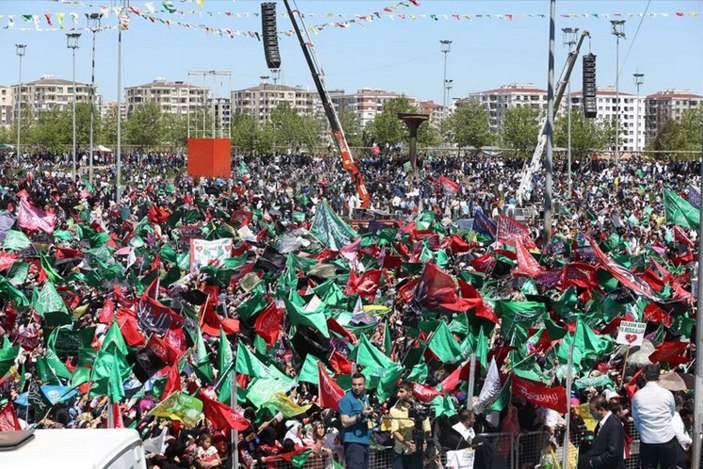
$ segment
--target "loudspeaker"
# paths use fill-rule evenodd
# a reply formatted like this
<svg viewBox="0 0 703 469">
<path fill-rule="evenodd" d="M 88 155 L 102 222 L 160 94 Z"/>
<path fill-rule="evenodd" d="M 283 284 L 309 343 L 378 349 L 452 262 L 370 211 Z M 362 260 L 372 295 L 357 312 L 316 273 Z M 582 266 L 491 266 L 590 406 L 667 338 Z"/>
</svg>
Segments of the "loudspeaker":
<svg viewBox="0 0 703 469">
<path fill-rule="evenodd" d="M 261 4 L 262 32 L 264 49 L 267 65 L 269 69 L 279 69 L 281 65 L 281 60 L 278 46 L 278 42 L 276 20 L 276 3 L 271 2 Z"/>
<path fill-rule="evenodd" d="M 594 118 L 597 116 L 596 87 L 596 56 L 590 53 L 583 56 L 583 80 L 582 103 L 585 117 L 590 118 Z"/>
</svg>

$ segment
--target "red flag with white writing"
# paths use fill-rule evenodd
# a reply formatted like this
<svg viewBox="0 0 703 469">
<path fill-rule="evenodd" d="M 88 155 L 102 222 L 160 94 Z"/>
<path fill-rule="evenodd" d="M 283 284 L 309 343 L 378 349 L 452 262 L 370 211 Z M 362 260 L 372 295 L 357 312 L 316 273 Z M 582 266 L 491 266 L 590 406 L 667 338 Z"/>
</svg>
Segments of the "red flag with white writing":
<svg viewBox="0 0 703 469">
<path fill-rule="evenodd" d="M 528 249 L 533 249 L 536 247 L 530 236 L 529 230 L 525 225 L 514 219 L 506 215 L 500 214 L 498 217 L 496 233 L 496 239 L 501 242 L 506 244 L 515 245 L 517 241 L 522 241 L 522 244 Z"/>
<path fill-rule="evenodd" d="M 319 406 L 322 408 L 330 408 L 334 410 L 338 410 L 339 402 L 344 395 L 345 394 L 342 388 L 333 380 L 328 376 L 323 367 L 322 363 L 318 362 L 319 387 Z"/>
<path fill-rule="evenodd" d="M 14 408 L 12 402 L 8 402 L 0 411 L 0 431 L 10 431 L 21 430 L 20 424 Z"/>
<path fill-rule="evenodd" d="M 561 413 L 566 413 L 567 409 L 566 396 L 566 391 L 564 387 L 559 386 L 549 387 L 542 383 L 528 380 L 513 376 L 512 389 L 513 395 L 523 397 L 535 405 L 549 408 Z"/>
</svg>

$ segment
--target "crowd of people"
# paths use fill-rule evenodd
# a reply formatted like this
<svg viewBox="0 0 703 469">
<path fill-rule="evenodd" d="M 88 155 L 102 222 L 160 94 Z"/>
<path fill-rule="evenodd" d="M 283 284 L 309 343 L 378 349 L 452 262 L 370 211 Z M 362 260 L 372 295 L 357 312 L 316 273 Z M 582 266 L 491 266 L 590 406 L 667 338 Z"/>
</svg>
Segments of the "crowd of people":
<svg viewBox="0 0 703 469">
<path fill-rule="evenodd" d="M 95 167 L 93 181 L 72 178 L 70 164 L 41 155 L 0 155 L 0 429 L 33 425 L 43 428 L 104 428 L 111 419 L 116 426 L 135 428 L 143 437 L 151 468 L 230 468 L 234 454 L 243 467 L 334 467 L 365 468 L 381 459 L 394 468 L 561 468 L 559 453 L 566 446 L 573 468 L 625 467 L 632 440 L 638 440 L 641 467 L 689 467 L 693 410 L 688 371 L 695 357 L 695 285 L 697 250 L 698 163 L 630 159 L 617 162 L 587 158 L 574 163 L 571 194 L 563 162 L 555 166 L 553 232 L 546 243 L 540 218 L 543 175 L 536 175 L 526 204 L 534 216 L 518 220 L 517 187 L 524 162 L 506 157 L 422 155 L 417 172 L 409 171 L 404 156 L 362 156 L 358 162 L 371 197 L 372 221 L 364 218 L 355 186 L 334 155 L 233 156 L 232 178 L 188 177 L 183 155 L 130 155 L 123 158 L 123 196 L 115 201 L 114 167 Z M 195 264 L 197 240 L 231 240 L 226 256 Z M 618 340 L 621 322 L 644 323 L 642 334 Z M 568 401 L 565 389 L 569 354 L 575 378 Z"/>
</svg>

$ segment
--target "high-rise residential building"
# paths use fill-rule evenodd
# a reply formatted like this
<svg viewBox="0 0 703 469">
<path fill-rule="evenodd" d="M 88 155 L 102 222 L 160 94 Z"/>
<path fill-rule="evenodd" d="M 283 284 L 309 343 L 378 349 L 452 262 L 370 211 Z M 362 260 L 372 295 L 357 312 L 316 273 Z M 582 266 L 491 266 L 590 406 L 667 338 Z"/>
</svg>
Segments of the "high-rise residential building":
<svg viewBox="0 0 703 469">
<path fill-rule="evenodd" d="M 620 134 L 618 145 L 620 152 L 631 152 L 637 149 L 645 149 L 645 98 L 640 96 L 639 101 L 636 95 L 619 91 L 619 103 L 620 111 L 619 116 Z M 595 121 L 601 123 L 615 119 L 618 106 L 618 95 L 613 87 L 597 89 L 596 94 L 597 116 Z M 579 92 L 572 93 L 572 108 L 580 107 L 583 93 Z"/>
<path fill-rule="evenodd" d="M 232 115 L 231 110 L 231 102 L 229 98 L 221 97 L 223 98 L 213 98 L 209 100 L 209 107 L 214 110 L 215 120 L 214 119 L 215 129 L 215 137 L 229 138 L 230 134 L 231 118 Z"/>
<path fill-rule="evenodd" d="M 13 91 L 11 87 L 0 86 L 0 126 L 7 126 L 11 125 L 14 120 L 13 109 Z"/>
<path fill-rule="evenodd" d="M 128 117 L 140 105 L 151 102 L 157 104 L 163 113 L 182 115 L 193 113 L 207 105 L 209 92 L 208 88 L 192 85 L 182 81 L 168 81 L 163 78 L 158 78 L 151 83 L 125 88 L 126 113 Z"/>
<path fill-rule="evenodd" d="M 50 75 L 44 75 L 38 80 L 21 84 L 21 97 L 19 93 L 20 89 L 19 85 L 12 85 L 13 105 L 13 112 L 16 113 L 16 107 L 19 101 L 22 107 L 23 112 L 28 109 L 35 117 L 42 112 L 51 109 L 70 109 L 73 102 L 73 94 L 74 82 L 62 79 L 57 79 Z M 76 102 L 89 102 L 90 96 L 90 84 L 75 83 L 76 91 Z M 97 86 L 96 88 L 95 105 L 99 113 L 101 106 L 102 98 L 97 93 Z"/>
<path fill-rule="evenodd" d="M 666 90 L 651 94 L 646 97 L 646 135 L 648 140 L 656 138 L 658 134 L 667 120 L 680 121 L 685 111 L 698 108 L 703 104 L 703 96 L 693 94 L 688 90 Z"/>
<path fill-rule="evenodd" d="M 101 118 L 105 118 L 109 116 L 113 113 L 113 109 L 117 109 L 117 101 L 110 101 L 103 104 L 101 111 Z M 127 107 L 125 102 L 123 101 L 120 106 L 121 110 L 121 115 L 122 119 L 127 119 L 127 114 L 126 109 Z"/>
<path fill-rule="evenodd" d="M 440 104 L 436 103 L 431 100 L 426 101 L 419 101 L 418 106 L 421 113 L 429 114 L 429 120 L 430 124 L 435 125 L 439 124 L 444 114 L 444 107 Z M 452 108 L 449 105 L 448 108 Z"/>
<path fill-rule="evenodd" d="M 486 111 L 489 117 L 490 127 L 491 132 L 496 133 L 500 133 L 503 128 L 507 109 L 522 106 L 529 106 L 537 108 L 544 113 L 547 105 L 547 91 L 536 87 L 531 83 L 527 84 L 509 84 L 497 88 L 469 94 L 469 96 L 465 98 L 457 100 L 455 106 L 458 108 L 472 101 L 478 102 Z"/>
<path fill-rule="evenodd" d="M 321 115 L 323 111 L 322 104 L 316 91 L 306 90 L 300 87 L 293 87 L 262 82 L 257 86 L 231 92 L 231 107 L 233 113 L 249 114 L 258 118 L 260 122 L 268 121 L 274 109 L 281 104 L 286 103 L 299 114 L 312 115 Z"/>
<path fill-rule="evenodd" d="M 379 113 L 383 110 L 383 106 L 389 101 L 403 96 L 401 94 L 378 89 L 362 88 L 355 93 L 347 94 L 340 90 L 336 90 L 330 93 L 332 102 L 337 109 L 346 108 L 355 113 L 362 128 L 366 126 Z M 412 105 L 416 105 L 418 101 L 414 98 L 409 98 Z"/>
</svg>

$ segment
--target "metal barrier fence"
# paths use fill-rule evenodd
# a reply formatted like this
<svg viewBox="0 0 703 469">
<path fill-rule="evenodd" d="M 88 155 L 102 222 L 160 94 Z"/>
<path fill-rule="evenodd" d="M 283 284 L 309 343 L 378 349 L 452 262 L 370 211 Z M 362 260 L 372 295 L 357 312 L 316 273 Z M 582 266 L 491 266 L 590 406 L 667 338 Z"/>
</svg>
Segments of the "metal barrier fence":
<svg viewBox="0 0 703 469">
<path fill-rule="evenodd" d="M 506 469 L 533 469 L 539 464 L 544 449 L 548 442 L 550 437 L 548 433 L 543 431 L 521 433 L 516 436 L 510 433 L 491 433 L 475 435 L 481 437 L 495 446 L 505 459 L 507 464 Z M 639 465 L 639 435 L 632 421 L 628 421 L 626 432 L 632 439 L 630 446 L 630 457 L 624 461 L 626 469 L 637 469 Z M 370 451 L 369 469 L 386 469 L 392 466 L 392 449 L 376 450 Z M 322 458 L 312 455 L 302 469 L 327 469 L 332 468 L 332 458 Z M 578 448 L 582 434 L 576 432 L 570 440 L 572 444 L 569 447 L 569 468 L 562 469 L 576 468 L 578 456 Z M 285 461 L 276 461 L 271 463 L 253 464 L 251 468 L 264 469 L 293 469 L 292 465 Z M 556 448 L 556 453 L 559 463 L 561 464 L 564 449 L 563 445 Z M 441 463 L 438 467 L 442 468 L 446 467 L 446 452 L 442 451 L 441 456 Z M 437 467 L 425 464 L 425 467 Z"/>
</svg>

